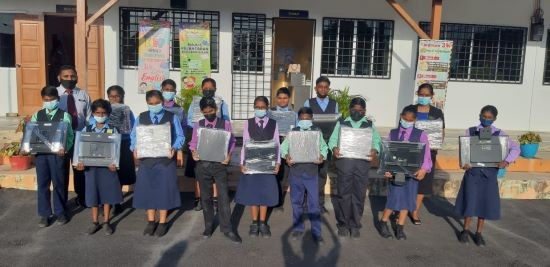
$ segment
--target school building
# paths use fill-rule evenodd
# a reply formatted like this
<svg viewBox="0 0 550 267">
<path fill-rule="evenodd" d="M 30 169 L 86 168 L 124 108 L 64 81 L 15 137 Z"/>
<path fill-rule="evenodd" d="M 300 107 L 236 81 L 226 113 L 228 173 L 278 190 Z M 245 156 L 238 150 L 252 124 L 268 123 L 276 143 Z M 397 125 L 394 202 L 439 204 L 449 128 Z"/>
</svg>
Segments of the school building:
<svg viewBox="0 0 550 267">
<path fill-rule="evenodd" d="M 488 103 L 499 107 L 498 127 L 510 130 L 550 131 L 550 63 L 548 31 L 550 20 L 543 24 L 544 30 L 532 18 L 537 8 L 550 10 L 550 0 L 454 0 L 347 0 L 333 1 L 325 0 L 279 1 L 223 0 L 118 0 L 1 0 L 0 5 L 0 116 L 9 113 L 30 114 L 41 106 L 39 91 L 45 84 L 55 83 L 55 67 L 61 64 L 79 64 L 78 51 L 86 47 L 86 85 L 79 84 L 88 90 L 93 98 L 103 97 L 108 86 L 117 84 L 124 87 L 127 95 L 125 101 L 137 113 L 146 109 L 144 95 L 138 93 L 137 61 L 138 25 L 141 19 L 166 20 L 172 23 L 171 78 L 180 83 L 178 27 L 180 22 L 207 21 L 211 23 L 211 57 L 212 77 L 218 81 L 218 92 L 228 103 L 233 120 L 241 120 L 252 116 L 252 99 L 258 95 L 271 96 L 280 86 L 293 86 L 296 106 L 301 106 L 305 98 L 314 95 L 313 88 L 316 77 L 326 75 L 332 80 L 331 88 L 342 89 L 349 86 L 352 93 L 368 97 L 367 112 L 374 117 L 378 126 L 388 127 L 396 125 L 399 111 L 413 100 L 419 34 L 408 24 L 401 11 L 405 11 L 421 30 L 429 34 L 434 6 L 442 3 L 440 38 L 455 41 L 445 113 L 448 128 L 465 128 L 477 123 L 480 108 Z M 89 16 L 109 4 L 107 11 L 87 28 L 87 47 L 75 41 L 77 17 L 76 2 L 87 3 Z M 289 64 L 299 64 L 302 75 L 287 76 Z M 531 36 L 532 30 L 539 30 L 543 37 Z"/>
</svg>

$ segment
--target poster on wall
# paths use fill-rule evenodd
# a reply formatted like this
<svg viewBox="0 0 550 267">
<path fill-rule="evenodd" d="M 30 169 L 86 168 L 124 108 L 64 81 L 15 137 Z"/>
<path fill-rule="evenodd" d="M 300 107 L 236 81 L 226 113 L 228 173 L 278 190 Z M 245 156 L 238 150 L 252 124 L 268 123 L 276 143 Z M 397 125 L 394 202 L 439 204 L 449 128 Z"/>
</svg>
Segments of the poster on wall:
<svg viewBox="0 0 550 267">
<path fill-rule="evenodd" d="M 179 28 L 180 60 L 181 78 L 182 88 L 186 89 L 190 89 L 195 87 L 197 83 L 200 84 L 204 78 L 210 77 L 211 72 L 210 53 L 210 22 L 203 22 L 201 23 L 181 23 Z"/>
<path fill-rule="evenodd" d="M 139 27 L 138 67 L 138 93 L 143 94 L 152 89 L 160 90 L 162 81 L 169 78 L 170 47 L 171 37 L 170 22 L 166 21 L 141 20 Z"/>
<path fill-rule="evenodd" d="M 443 40 L 434 40 L 420 39 L 419 45 L 415 87 L 414 90 L 416 91 L 419 85 L 426 83 L 430 83 L 434 89 L 433 105 L 443 110 L 446 100 L 446 94 L 449 77 L 449 73 L 453 43 L 453 41 Z M 417 97 L 415 93 L 415 103 L 417 99 Z"/>
</svg>

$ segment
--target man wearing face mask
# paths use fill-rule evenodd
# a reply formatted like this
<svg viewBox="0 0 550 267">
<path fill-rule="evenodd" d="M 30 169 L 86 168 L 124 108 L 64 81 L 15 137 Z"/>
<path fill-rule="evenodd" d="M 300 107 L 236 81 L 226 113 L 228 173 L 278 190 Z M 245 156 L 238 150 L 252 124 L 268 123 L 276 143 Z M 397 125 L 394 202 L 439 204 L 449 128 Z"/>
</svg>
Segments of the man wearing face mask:
<svg viewBox="0 0 550 267">
<path fill-rule="evenodd" d="M 328 96 L 330 89 L 330 80 L 325 76 L 320 76 L 316 81 L 315 92 L 316 90 L 317 97 L 306 100 L 303 107 L 307 107 L 312 108 L 313 114 L 332 114 L 339 113 L 338 110 L 339 110 L 338 103 L 334 100 L 329 98 Z M 329 211 L 324 207 L 325 199 L 325 185 L 327 180 L 328 170 L 332 156 L 330 149 L 326 159 L 319 167 L 319 201 L 320 209 L 321 213 L 326 213 Z M 333 129 L 330 129 L 330 132 L 323 132 L 323 136 L 327 144 L 329 139 Z"/>
<path fill-rule="evenodd" d="M 58 79 L 60 84 L 57 90 L 60 97 L 59 108 L 70 114 L 73 130 L 82 129 L 86 126 L 88 118 L 91 116 L 91 101 L 87 91 L 77 87 L 78 78 L 76 70 L 73 66 L 65 65 L 60 67 L 58 74 Z M 74 189 L 77 195 L 75 202 L 78 206 L 85 206 L 85 179 L 83 171 L 79 171 L 73 168 L 73 181 Z M 73 150 L 71 149 L 68 153 L 67 161 L 66 165 L 71 163 Z M 67 186 L 68 188 L 69 174 L 69 168 L 67 165 L 66 174 Z"/>
</svg>

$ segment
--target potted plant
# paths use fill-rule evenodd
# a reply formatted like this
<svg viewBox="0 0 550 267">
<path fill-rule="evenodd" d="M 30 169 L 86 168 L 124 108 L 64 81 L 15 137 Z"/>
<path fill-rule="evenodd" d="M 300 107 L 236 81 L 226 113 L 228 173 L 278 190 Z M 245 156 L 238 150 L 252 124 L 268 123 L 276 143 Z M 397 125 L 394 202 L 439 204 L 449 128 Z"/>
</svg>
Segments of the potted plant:
<svg viewBox="0 0 550 267">
<path fill-rule="evenodd" d="M 30 169 L 32 161 L 29 155 L 19 155 L 20 149 L 20 142 L 10 142 L 12 143 L 5 144 L 0 151 L 0 155 L 9 157 L 9 159 L 12 171 L 20 171 Z"/>
<path fill-rule="evenodd" d="M 341 113 L 343 118 L 345 118 L 349 116 L 349 106 L 353 98 L 358 97 L 358 95 L 350 95 L 349 91 L 350 91 L 349 85 L 343 89 L 339 90 L 340 89 L 331 90 L 329 94 L 329 98 L 335 100 L 338 104 L 339 109 L 339 113 Z"/>
<path fill-rule="evenodd" d="M 518 139 L 520 143 L 521 155 L 522 157 L 529 158 L 534 158 L 537 153 L 539 148 L 539 143 L 543 141 L 542 140 L 540 135 L 534 132 L 528 132 L 526 133 L 521 135 Z"/>
</svg>

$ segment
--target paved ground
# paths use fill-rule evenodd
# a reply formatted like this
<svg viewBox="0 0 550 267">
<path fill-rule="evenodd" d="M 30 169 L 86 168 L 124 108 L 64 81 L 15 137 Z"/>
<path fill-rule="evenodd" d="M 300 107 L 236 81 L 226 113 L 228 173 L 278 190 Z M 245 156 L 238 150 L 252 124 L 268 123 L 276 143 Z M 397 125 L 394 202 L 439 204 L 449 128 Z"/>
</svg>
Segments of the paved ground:
<svg viewBox="0 0 550 267">
<path fill-rule="evenodd" d="M 161 238 L 141 236 L 145 224 L 143 211 L 128 209 L 113 220 L 116 230 L 114 236 L 106 236 L 99 232 L 93 236 L 87 236 L 83 233 L 89 224 L 89 211 L 76 210 L 70 222 L 64 226 L 53 225 L 44 229 L 38 229 L 35 211 L 35 192 L 6 189 L 0 189 L 0 266 L 251 266 L 400 266 L 404 265 L 425 266 L 550 266 L 550 201 L 502 201 L 503 220 L 487 223 L 485 234 L 488 246 L 481 249 L 472 244 L 462 245 L 457 242 L 455 234 L 461 223 L 451 215 L 452 203 L 444 199 L 436 198 L 429 201 L 423 213 L 424 225 L 420 226 L 407 225 L 406 229 L 409 239 L 405 241 L 385 240 L 378 236 L 373 227 L 373 217 L 383 208 L 384 198 L 372 198 L 366 203 L 361 240 L 339 239 L 335 233 L 333 212 L 323 217 L 323 235 L 327 243 L 321 247 L 315 246 L 308 234 L 300 241 L 289 240 L 290 206 L 286 205 L 284 213 L 276 213 L 271 216 L 270 223 L 272 227 L 273 237 L 269 239 L 251 238 L 246 235 L 249 222 L 249 211 L 239 212 L 238 207 L 234 213 L 235 222 L 240 220 L 238 214 L 243 214 L 238 229 L 243 237 L 243 245 L 228 243 L 218 231 L 210 240 L 203 240 L 200 235 L 203 229 L 202 213 L 191 210 L 192 194 L 183 193 L 184 208 L 170 215 L 172 226 L 168 234 Z"/>
</svg>

